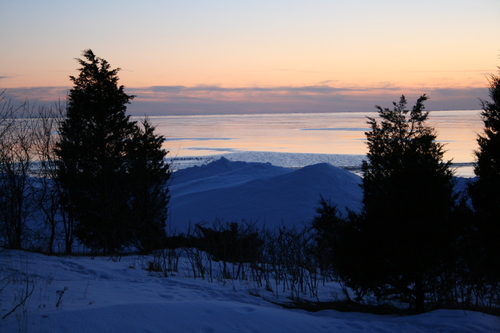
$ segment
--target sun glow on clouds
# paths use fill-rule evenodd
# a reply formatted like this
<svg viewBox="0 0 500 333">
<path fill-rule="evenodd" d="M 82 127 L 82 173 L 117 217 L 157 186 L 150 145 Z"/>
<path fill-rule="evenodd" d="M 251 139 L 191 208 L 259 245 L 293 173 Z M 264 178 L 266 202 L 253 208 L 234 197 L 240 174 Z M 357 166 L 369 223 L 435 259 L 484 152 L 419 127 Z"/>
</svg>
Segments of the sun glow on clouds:
<svg viewBox="0 0 500 333">
<path fill-rule="evenodd" d="M 261 103 L 286 102 L 307 103 L 319 105 L 326 101 L 334 102 L 336 100 L 352 101 L 359 100 L 373 101 L 386 99 L 390 96 L 427 94 L 433 95 L 438 101 L 450 97 L 472 97 L 476 103 L 478 97 L 484 97 L 486 91 L 484 85 L 480 87 L 450 88 L 446 86 L 420 86 L 414 87 L 397 85 L 389 83 L 381 83 L 377 86 L 343 85 L 336 86 L 325 84 L 306 86 L 233 87 L 225 87 L 213 85 L 202 85 L 193 87 L 179 86 L 159 86 L 131 89 L 137 97 L 135 101 L 156 102 L 175 102 L 181 100 L 202 103 L 210 101 L 215 102 L 238 102 Z"/>
<path fill-rule="evenodd" d="M 137 115 L 235 113 L 301 112 L 369 111 L 374 109 L 374 105 L 389 106 L 403 94 L 412 101 L 425 92 L 431 99 L 425 104 L 429 110 L 470 109 L 479 109 L 478 98 L 487 99 L 487 91 L 485 87 L 476 88 L 466 87 L 462 88 L 414 87 L 403 87 L 389 83 L 381 83 L 377 86 L 343 85 L 336 86 L 331 83 L 307 86 L 275 86 L 227 87 L 215 85 L 183 86 L 158 86 L 137 88 L 125 87 L 127 93 L 136 96 L 127 108 L 131 113 Z M 59 101 L 65 101 L 67 93 L 71 87 L 49 87 L 15 88 L 6 90 L 6 97 L 22 103 L 28 95 L 31 102 L 48 103 Z"/>
</svg>

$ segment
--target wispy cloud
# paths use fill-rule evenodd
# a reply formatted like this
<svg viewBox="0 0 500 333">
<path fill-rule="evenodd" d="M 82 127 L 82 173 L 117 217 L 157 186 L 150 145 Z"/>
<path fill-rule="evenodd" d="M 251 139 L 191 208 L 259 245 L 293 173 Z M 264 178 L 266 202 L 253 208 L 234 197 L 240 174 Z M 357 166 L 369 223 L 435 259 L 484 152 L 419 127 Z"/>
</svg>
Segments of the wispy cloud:
<svg viewBox="0 0 500 333">
<path fill-rule="evenodd" d="M 384 82 L 371 86 L 332 86 L 327 81 L 322 84 L 303 86 L 245 87 L 225 87 L 216 85 L 182 86 L 159 86 L 130 89 L 137 97 L 132 108 L 136 110 L 142 108 L 150 110 L 155 113 L 185 114 L 190 113 L 240 113 L 297 112 L 374 111 L 374 105 L 391 105 L 392 101 L 397 101 L 402 94 L 406 95 L 410 101 L 425 93 L 431 98 L 427 105 L 428 109 L 478 109 L 478 98 L 487 98 L 487 89 L 473 87 L 467 88 L 443 88 L 425 87 L 409 88 L 399 87 L 389 82 Z"/>
<path fill-rule="evenodd" d="M 49 102 L 61 100 L 65 99 L 70 88 L 69 87 L 51 86 L 46 87 L 30 87 L 10 88 L 6 89 L 5 96 L 13 100 L 21 100 L 40 101 Z"/>
<path fill-rule="evenodd" d="M 128 109 L 134 114 L 200 114 L 223 113 L 316 112 L 356 111 L 367 111 L 374 110 L 374 105 L 389 106 L 393 101 L 397 101 L 402 94 L 406 95 L 408 99 L 413 100 L 425 92 L 431 99 L 426 105 L 428 109 L 440 110 L 449 109 L 479 109 L 478 99 L 488 99 L 488 89 L 475 87 L 443 88 L 425 87 L 411 88 L 399 87 L 390 82 L 383 82 L 370 86 L 355 85 L 345 86 L 336 86 L 329 80 L 315 85 L 303 86 L 269 86 L 227 87 L 216 85 L 183 86 L 181 85 L 126 88 L 126 93 L 136 95 Z M 5 97 L 14 100 L 23 101 L 27 99 L 33 102 L 54 102 L 60 100 L 65 100 L 70 87 L 59 87 L 38 87 L 16 88 L 7 89 Z"/>
<path fill-rule="evenodd" d="M 462 98 L 470 96 L 476 96 L 476 98 L 487 98 L 488 90 L 485 86 L 485 88 L 438 88 L 432 89 L 432 93 L 439 94 L 440 97 L 447 97 Z"/>
<path fill-rule="evenodd" d="M 320 94 L 328 94 L 342 92 L 375 90 L 397 90 L 400 88 L 386 84 L 374 87 L 348 86 L 342 87 L 338 87 L 327 85 L 332 80 L 328 80 L 317 85 L 299 86 L 282 86 L 264 87 L 260 86 L 250 87 L 224 87 L 216 85 L 201 85 L 189 87 L 185 86 L 155 86 L 140 88 L 130 88 L 136 93 L 144 92 L 145 93 L 161 93 L 172 94 L 196 92 L 213 93 L 270 93 L 309 94 L 313 93 Z"/>
</svg>

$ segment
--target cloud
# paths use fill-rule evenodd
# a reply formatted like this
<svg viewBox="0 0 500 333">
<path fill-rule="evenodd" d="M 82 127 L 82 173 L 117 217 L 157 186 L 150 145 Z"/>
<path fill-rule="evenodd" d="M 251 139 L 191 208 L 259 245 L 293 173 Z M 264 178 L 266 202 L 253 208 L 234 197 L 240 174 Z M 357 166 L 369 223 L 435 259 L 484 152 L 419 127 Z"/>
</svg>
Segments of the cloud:
<svg viewBox="0 0 500 333">
<path fill-rule="evenodd" d="M 186 94 L 191 93 L 271 93 L 302 94 L 328 94 L 341 92 L 376 90 L 398 90 L 399 88 L 385 84 L 375 87 L 364 87 L 354 86 L 336 87 L 325 84 L 333 81 L 329 80 L 316 85 L 302 86 L 282 86 L 264 87 L 260 86 L 250 87 L 224 87 L 216 85 L 199 85 L 190 87 L 184 86 L 155 86 L 140 88 L 131 88 L 135 94 L 144 93 L 149 94 L 153 93 L 176 94 L 182 93 Z"/>
<path fill-rule="evenodd" d="M 137 96 L 127 108 L 133 115 L 200 114 L 308 112 L 373 111 L 374 105 L 389 106 L 403 94 L 410 102 L 416 100 L 421 94 L 426 93 L 431 99 L 425 104 L 428 110 L 445 110 L 480 109 L 478 98 L 488 99 L 488 88 L 466 87 L 452 88 L 414 87 L 410 88 L 397 86 L 389 82 L 381 82 L 372 86 L 353 85 L 347 86 L 333 85 L 329 80 L 315 85 L 303 86 L 264 86 L 226 87 L 218 85 L 208 85 L 186 86 L 179 85 L 126 88 L 126 93 Z M 11 88 L 6 90 L 5 97 L 12 100 L 22 102 L 27 99 L 31 102 L 44 103 L 56 102 L 60 100 L 65 101 L 70 87 L 56 86 L 52 87 L 39 87 Z"/>
<path fill-rule="evenodd" d="M 464 98 L 472 96 L 475 96 L 475 98 L 479 98 L 486 99 L 488 94 L 488 90 L 485 86 L 484 88 L 436 88 L 432 90 L 432 93 L 438 94 L 442 98 L 446 97 L 447 98 Z"/>
<path fill-rule="evenodd" d="M 5 90 L 5 97 L 14 101 L 23 101 L 28 100 L 32 102 L 38 101 L 45 102 L 55 102 L 61 100 L 65 100 L 69 89 L 69 87 L 53 86 L 48 86 L 46 87 L 31 87 L 9 88 Z"/>
<path fill-rule="evenodd" d="M 186 89 L 186 87 L 184 86 L 150 86 L 152 87 L 142 88 L 131 88 L 134 90 L 142 91 L 146 91 L 166 93 L 178 93 Z"/>
<path fill-rule="evenodd" d="M 161 114 L 198 114 L 257 113 L 304 112 L 375 111 L 374 105 L 390 106 L 393 101 L 397 101 L 403 93 L 411 103 L 422 94 L 426 93 L 431 99 L 425 104 L 428 110 L 446 110 L 479 109 L 478 98 L 487 98 L 487 88 L 433 88 L 429 87 L 409 88 L 401 88 L 388 83 L 382 83 L 376 86 L 365 86 L 335 87 L 324 85 L 319 85 L 294 87 L 290 86 L 268 87 L 240 87 L 200 86 L 186 87 L 182 86 L 168 87 L 141 88 L 142 92 L 134 91 L 138 96 L 129 110 L 136 112 L 141 109 L 142 113 Z"/>
</svg>

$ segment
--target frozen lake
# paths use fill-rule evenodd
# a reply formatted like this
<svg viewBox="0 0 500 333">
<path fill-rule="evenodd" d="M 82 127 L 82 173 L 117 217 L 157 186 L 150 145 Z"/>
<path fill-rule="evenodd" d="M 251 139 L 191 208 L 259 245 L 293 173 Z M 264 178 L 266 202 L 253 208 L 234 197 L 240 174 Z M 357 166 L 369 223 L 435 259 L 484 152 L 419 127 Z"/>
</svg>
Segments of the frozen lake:
<svg viewBox="0 0 500 333">
<path fill-rule="evenodd" d="M 378 117 L 377 110 L 370 112 L 303 113 L 269 114 L 200 115 L 170 116 L 154 116 L 149 118 L 158 130 L 167 140 L 163 146 L 170 151 L 170 156 L 181 158 L 199 157 L 231 153 L 254 152 L 295 153 L 365 155 L 367 151 L 364 131 L 370 130 L 366 122 L 368 117 Z M 436 128 L 438 135 L 438 141 L 446 144 L 445 159 L 452 159 L 456 163 L 461 163 L 457 174 L 472 175 L 472 167 L 466 164 L 474 161 L 473 152 L 476 148 L 476 135 L 482 131 L 483 125 L 479 115 L 481 110 L 460 111 L 431 111 L 428 124 Z"/>
</svg>

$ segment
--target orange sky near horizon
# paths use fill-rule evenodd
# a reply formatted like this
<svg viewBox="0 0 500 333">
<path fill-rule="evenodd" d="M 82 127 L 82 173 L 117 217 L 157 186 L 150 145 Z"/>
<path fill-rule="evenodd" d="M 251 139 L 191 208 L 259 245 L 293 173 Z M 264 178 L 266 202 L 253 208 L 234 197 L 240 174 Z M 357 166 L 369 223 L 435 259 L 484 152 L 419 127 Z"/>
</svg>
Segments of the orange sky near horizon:
<svg viewBox="0 0 500 333">
<path fill-rule="evenodd" d="M 0 0 L 0 7 L 0 89 L 7 89 L 10 98 L 46 100 L 63 99 L 71 83 L 68 76 L 77 74 L 77 61 L 84 49 L 91 48 L 98 56 L 108 60 L 112 67 L 121 67 L 120 83 L 136 96 L 133 109 L 161 113 L 161 109 L 174 113 L 234 112 L 299 111 L 357 110 L 384 101 L 388 104 L 402 94 L 417 95 L 428 92 L 437 109 L 478 108 L 477 98 L 487 98 L 487 76 L 498 71 L 500 44 L 496 44 L 500 31 L 500 1 L 488 0 L 397 1 L 393 0 L 313 1 L 276 0 L 262 1 L 136 1 L 104 2 L 93 0 L 83 3 L 58 0 Z"/>
</svg>

